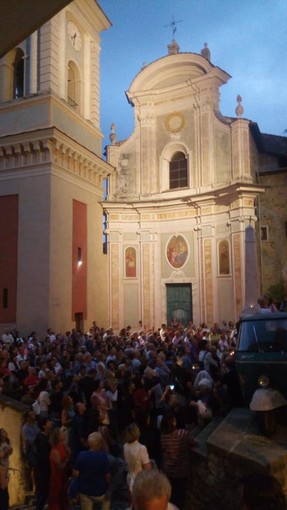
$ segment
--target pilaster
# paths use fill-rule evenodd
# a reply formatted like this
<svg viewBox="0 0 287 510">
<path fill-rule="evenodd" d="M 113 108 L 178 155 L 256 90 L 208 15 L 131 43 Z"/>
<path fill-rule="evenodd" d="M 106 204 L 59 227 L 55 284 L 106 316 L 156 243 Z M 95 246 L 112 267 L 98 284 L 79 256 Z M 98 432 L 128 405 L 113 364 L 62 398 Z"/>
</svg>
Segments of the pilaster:
<svg viewBox="0 0 287 510">
<path fill-rule="evenodd" d="M 214 179 L 212 177 L 214 174 L 214 159 L 213 155 L 214 151 L 213 142 L 213 128 L 212 121 L 213 113 L 208 102 L 207 97 L 201 105 L 200 112 L 201 138 L 201 153 L 200 158 L 201 162 L 200 181 L 200 185 L 206 187 L 212 184 Z"/>
<path fill-rule="evenodd" d="M 13 76 L 13 67 L 10 62 L 10 60 L 9 62 L 6 56 L 1 59 L 0 64 L 0 77 L 1 75 L 0 84 L 0 103 L 8 101 L 12 99 Z"/>
<path fill-rule="evenodd" d="M 29 91 L 27 91 L 31 94 L 36 94 L 38 89 L 37 82 L 37 70 L 38 48 L 38 33 L 36 30 L 30 37 L 30 53 L 29 58 L 30 56 L 29 78 Z"/>
<path fill-rule="evenodd" d="M 83 113 L 85 118 L 89 120 L 91 119 L 91 37 L 85 33 L 84 36 L 84 93 L 83 98 L 84 102 L 83 107 Z"/>
<path fill-rule="evenodd" d="M 100 103 L 99 90 L 100 86 L 99 82 L 100 78 L 100 67 L 99 63 L 100 57 L 100 49 L 93 40 L 91 42 L 90 54 L 91 56 L 90 60 L 91 62 L 91 70 L 90 74 L 91 82 L 91 88 L 90 92 L 91 96 L 90 111 L 90 120 L 94 123 L 96 127 L 100 127 Z"/>
<path fill-rule="evenodd" d="M 66 34 L 65 36 L 66 29 L 65 24 L 66 26 L 66 16 L 65 11 L 61 11 L 58 15 L 60 32 L 59 39 L 59 57 L 58 55 L 59 61 L 58 73 L 59 79 L 59 96 L 67 101 L 67 76 L 68 72 L 67 63 L 65 58 L 66 50 Z"/>
<path fill-rule="evenodd" d="M 155 117 L 153 113 L 151 113 L 151 107 L 137 115 L 140 122 L 140 139 L 141 171 L 140 194 L 148 195 L 158 190 L 158 181 L 155 169 L 155 139 L 156 135 L 155 130 Z"/>
<path fill-rule="evenodd" d="M 249 125 L 249 121 L 239 118 L 231 124 L 232 152 L 232 179 L 239 181 L 247 181 L 252 182 L 250 156 Z"/>
</svg>

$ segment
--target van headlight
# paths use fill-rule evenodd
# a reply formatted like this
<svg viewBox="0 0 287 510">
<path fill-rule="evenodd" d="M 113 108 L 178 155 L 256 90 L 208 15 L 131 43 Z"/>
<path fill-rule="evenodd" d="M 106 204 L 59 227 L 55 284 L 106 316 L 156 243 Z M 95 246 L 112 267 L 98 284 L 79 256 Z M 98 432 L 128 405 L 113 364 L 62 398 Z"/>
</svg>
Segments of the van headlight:
<svg viewBox="0 0 287 510">
<path fill-rule="evenodd" d="M 261 375 L 258 379 L 258 383 L 261 388 L 266 388 L 268 387 L 270 383 L 269 378 L 265 375 Z"/>
</svg>

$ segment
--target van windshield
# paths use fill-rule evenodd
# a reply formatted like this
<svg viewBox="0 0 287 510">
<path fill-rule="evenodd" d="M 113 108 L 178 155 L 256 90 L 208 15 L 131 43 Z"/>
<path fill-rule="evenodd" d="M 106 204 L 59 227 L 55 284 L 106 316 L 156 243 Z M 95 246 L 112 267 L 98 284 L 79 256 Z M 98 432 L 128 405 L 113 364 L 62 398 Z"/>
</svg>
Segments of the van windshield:
<svg viewBox="0 0 287 510">
<path fill-rule="evenodd" d="M 287 320 L 282 318 L 282 319 L 271 320 L 243 321 L 240 327 L 238 351 L 259 352 L 287 352 Z"/>
</svg>

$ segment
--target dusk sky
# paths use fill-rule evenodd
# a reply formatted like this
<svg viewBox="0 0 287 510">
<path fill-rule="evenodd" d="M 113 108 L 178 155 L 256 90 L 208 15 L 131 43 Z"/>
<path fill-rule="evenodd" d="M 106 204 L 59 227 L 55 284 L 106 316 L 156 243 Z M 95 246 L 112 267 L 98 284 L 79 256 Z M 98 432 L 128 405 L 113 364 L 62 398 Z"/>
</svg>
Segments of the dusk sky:
<svg viewBox="0 0 287 510">
<path fill-rule="evenodd" d="M 101 34 L 101 126 L 105 137 L 103 146 L 109 143 L 109 135 L 112 122 L 116 124 L 117 142 L 131 136 L 134 126 L 133 109 L 126 100 L 125 92 L 144 63 L 148 64 L 161 57 L 167 55 L 167 45 L 172 41 L 172 29 L 170 25 L 173 16 L 177 22 L 175 36 L 181 52 L 190 52 L 199 53 L 207 41 L 211 54 L 211 62 L 231 75 L 229 82 L 221 88 L 221 114 L 235 117 L 236 97 L 240 93 L 244 110 L 243 117 L 258 123 L 261 132 L 279 135 L 284 135 L 287 123 L 287 0 L 99 0 L 100 5 L 112 24 L 111 28 Z"/>
</svg>

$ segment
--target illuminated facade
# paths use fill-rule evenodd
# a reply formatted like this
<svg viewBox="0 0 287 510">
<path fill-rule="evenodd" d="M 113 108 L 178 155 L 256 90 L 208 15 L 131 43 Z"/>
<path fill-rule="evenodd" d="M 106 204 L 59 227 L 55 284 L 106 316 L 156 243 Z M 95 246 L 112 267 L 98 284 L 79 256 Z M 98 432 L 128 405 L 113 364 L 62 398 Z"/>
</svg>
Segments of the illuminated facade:
<svg viewBox="0 0 287 510">
<path fill-rule="evenodd" d="M 210 325 L 215 321 L 237 320 L 245 304 L 245 230 L 249 225 L 257 229 L 258 211 L 258 198 L 265 189 L 258 179 L 258 173 L 267 157 L 262 150 L 262 138 L 257 125 L 244 118 L 241 96 L 237 98 L 236 117 L 224 117 L 220 112 L 220 87 L 231 78 L 226 72 L 212 64 L 206 47 L 200 54 L 180 52 L 177 44 L 174 40 L 167 55 L 144 67 L 133 80 L 127 94 L 129 102 L 134 108 L 135 127 L 131 136 L 123 142 L 116 143 L 114 128 L 111 137 L 112 144 L 107 147 L 107 159 L 117 170 L 111 177 L 108 198 L 104 205 L 107 216 L 107 230 L 109 245 L 109 269 L 110 323 L 116 329 L 129 323 L 134 328 L 140 319 L 147 328 L 157 327 L 162 323 L 169 323 L 173 320 L 187 324 L 191 319 L 197 324 L 204 322 Z M 133 250 L 133 275 L 127 271 L 127 256 Z M 268 158 L 275 169 L 279 167 L 279 158 L 274 154 Z"/>
</svg>

